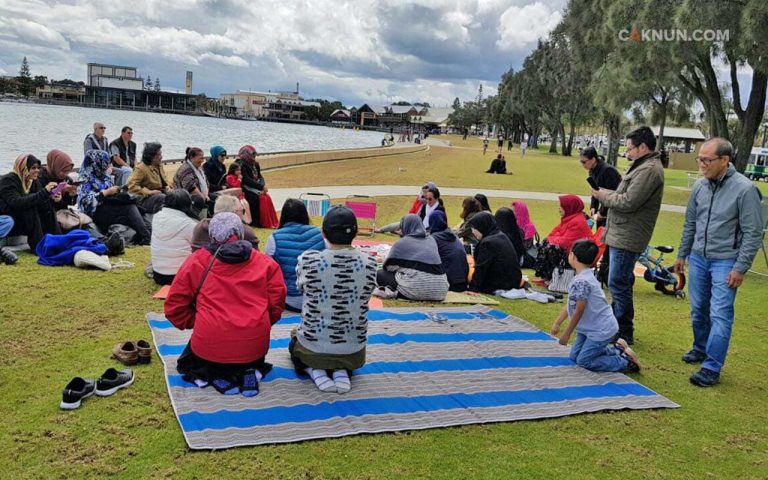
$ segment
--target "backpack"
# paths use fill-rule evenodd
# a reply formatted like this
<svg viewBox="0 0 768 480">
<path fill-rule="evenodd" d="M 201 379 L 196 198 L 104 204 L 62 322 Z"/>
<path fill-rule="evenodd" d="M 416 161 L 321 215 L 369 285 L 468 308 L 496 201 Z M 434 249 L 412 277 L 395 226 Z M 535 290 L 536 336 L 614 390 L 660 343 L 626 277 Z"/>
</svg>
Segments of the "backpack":
<svg viewBox="0 0 768 480">
<path fill-rule="evenodd" d="M 567 266 L 567 257 L 564 250 L 559 245 L 546 244 L 539 248 L 534 268 L 535 270 L 535 275 L 540 278 L 548 281 L 552 279 L 553 271 L 557 268 L 563 266 Z"/>
</svg>

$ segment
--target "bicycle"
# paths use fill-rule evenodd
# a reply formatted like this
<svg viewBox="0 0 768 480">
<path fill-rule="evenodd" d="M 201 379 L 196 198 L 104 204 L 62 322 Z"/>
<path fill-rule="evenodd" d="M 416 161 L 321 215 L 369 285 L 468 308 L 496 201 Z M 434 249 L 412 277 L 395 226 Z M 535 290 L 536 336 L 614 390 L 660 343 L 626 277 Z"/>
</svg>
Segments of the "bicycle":
<svg viewBox="0 0 768 480">
<path fill-rule="evenodd" d="M 686 278 L 683 273 L 677 274 L 673 272 L 671 268 L 664 267 L 663 262 L 664 253 L 669 254 L 675 251 L 673 246 L 648 246 L 637 261 L 647 268 L 642 277 L 647 281 L 655 284 L 655 290 L 659 291 L 666 295 L 674 295 L 676 299 L 681 299 L 685 298 L 685 293 L 684 289 L 686 282 Z M 659 255 L 656 259 L 650 254 L 655 250 L 659 251 Z"/>
</svg>

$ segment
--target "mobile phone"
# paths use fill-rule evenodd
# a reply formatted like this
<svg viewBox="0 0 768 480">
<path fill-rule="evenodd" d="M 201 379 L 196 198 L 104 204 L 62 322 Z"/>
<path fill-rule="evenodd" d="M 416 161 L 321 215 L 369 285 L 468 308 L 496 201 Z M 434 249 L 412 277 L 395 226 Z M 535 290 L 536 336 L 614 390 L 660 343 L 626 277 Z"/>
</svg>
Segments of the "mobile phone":
<svg viewBox="0 0 768 480">
<path fill-rule="evenodd" d="M 590 177 L 589 176 L 586 180 L 589 184 L 594 190 L 599 190 L 600 188 L 594 178 Z"/>
<path fill-rule="evenodd" d="M 50 192 L 50 196 L 55 196 L 63 192 L 64 188 L 68 186 L 67 182 L 59 182 Z"/>
</svg>

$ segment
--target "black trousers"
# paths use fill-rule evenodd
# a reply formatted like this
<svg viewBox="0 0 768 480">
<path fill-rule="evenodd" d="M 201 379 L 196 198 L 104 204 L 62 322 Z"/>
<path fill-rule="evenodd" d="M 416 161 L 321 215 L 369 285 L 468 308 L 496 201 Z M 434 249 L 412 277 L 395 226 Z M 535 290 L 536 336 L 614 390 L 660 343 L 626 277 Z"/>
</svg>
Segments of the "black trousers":
<svg viewBox="0 0 768 480">
<path fill-rule="evenodd" d="M 37 245 L 42 239 L 45 234 L 60 234 L 61 232 L 53 210 L 45 207 L 33 207 L 25 210 L 12 212 L 11 215 L 14 221 L 14 226 L 8 236 L 18 236 L 23 235 L 27 236 L 28 244 L 34 254 Z"/>
<path fill-rule="evenodd" d="M 137 206 L 133 204 L 120 205 L 106 204 L 100 204 L 97 208 L 93 219 L 99 229 L 104 232 L 107 232 L 110 226 L 116 224 L 120 224 L 128 226 L 137 232 L 137 237 L 135 243 L 142 243 L 149 244 L 151 237 L 151 233 L 144 220 Z"/>
<path fill-rule="evenodd" d="M 256 227 L 260 227 L 260 221 L 259 198 L 260 196 L 244 190 L 245 198 L 248 203 L 250 208 L 251 216 L 252 221 L 250 225 Z"/>
</svg>

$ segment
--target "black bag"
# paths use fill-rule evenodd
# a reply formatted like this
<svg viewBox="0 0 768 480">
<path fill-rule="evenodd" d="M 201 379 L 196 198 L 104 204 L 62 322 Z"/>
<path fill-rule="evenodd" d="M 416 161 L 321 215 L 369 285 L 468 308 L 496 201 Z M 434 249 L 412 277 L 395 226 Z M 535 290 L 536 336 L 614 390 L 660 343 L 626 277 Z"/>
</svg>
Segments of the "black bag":
<svg viewBox="0 0 768 480">
<path fill-rule="evenodd" d="M 103 203 L 107 205 L 128 205 L 137 204 L 138 196 L 127 192 L 119 192 L 119 193 L 104 198 Z"/>
<path fill-rule="evenodd" d="M 556 245 L 545 244 L 539 248 L 535 265 L 535 275 L 540 278 L 548 281 L 552 279 L 553 271 L 559 267 L 568 267 L 566 254 L 562 248 Z"/>
<path fill-rule="evenodd" d="M 110 237 L 113 233 L 118 233 L 123 240 L 126 246 L 135 245 L 134 240 L 137 234 L 135 230 L 125 225 L 119 224 L 114 224 L 109 226 L 106 237 Z"/>
</svg>

